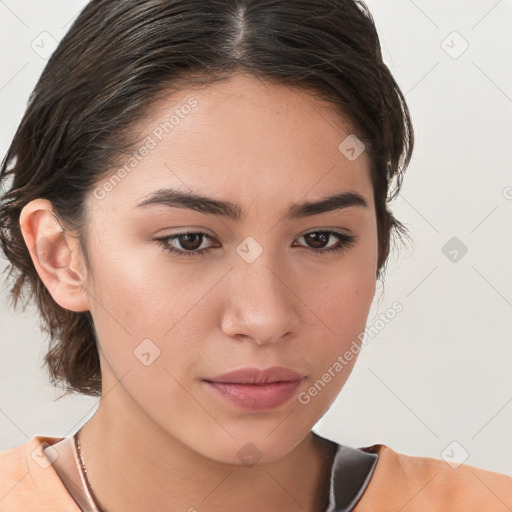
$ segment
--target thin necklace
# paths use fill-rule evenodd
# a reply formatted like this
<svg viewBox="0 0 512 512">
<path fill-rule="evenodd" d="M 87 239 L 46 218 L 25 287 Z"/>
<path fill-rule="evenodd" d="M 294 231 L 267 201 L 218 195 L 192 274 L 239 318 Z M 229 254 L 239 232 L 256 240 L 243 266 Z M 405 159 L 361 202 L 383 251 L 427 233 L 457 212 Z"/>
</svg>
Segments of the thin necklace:
<svg viewBox="0 0 512 512">
<path fill-rule="evenodd" d="M 85 478 L 85 482 L 90 495 L 94 505 L 98 511 L 98 512 L 102 512 L 102 510 L 97 503 L 92 487 L 91 483 L 88 476 L 87 470 L 84 463 L 83 457 L 81 452 L 79 436 L 78 437 L 78 430 L 74 437 L 75 437 L 76 443 L 75 443 L 79 457 L 80 463 L 80 469 L 82 474 Z"/>
</svg>

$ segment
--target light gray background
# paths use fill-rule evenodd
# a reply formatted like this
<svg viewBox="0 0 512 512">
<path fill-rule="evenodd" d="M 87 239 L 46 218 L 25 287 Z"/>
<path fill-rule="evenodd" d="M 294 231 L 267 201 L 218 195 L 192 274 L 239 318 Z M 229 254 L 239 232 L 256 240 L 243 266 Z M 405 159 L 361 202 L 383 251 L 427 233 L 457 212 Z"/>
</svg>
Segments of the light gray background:
<svg viewBox="0 0 512 512">
<path fill-rule="evenodd" d="M 385 59 L 406 96 L 417 136 L 414 158 L 406 174 L 401 197 L 392 205 L 396 216 L 407 225 L 415 241 L 413 248 L 393 252 L 383 294 L 378 290 L 368 320 L 369 327 L 397 300 L 404 309 L 366 344 L 351 377 L 334 404 L 315 429 L 319 434 L 355 447 L 383 443 L 402 453 L 439 458 L 452 457 L 476 466 L 512 475 L 512 270 L 512 171 L 512 61 L 511 52 L 512 0 L 368 0 L 381 40 Z M 54 402 L 60 392 L 52 388 L 40 367 L 46 344 L 33 308 L 24 313 L 13 311 L 8 305 L 5 287 L 0 296 L 0 452 L 26 442 L 34 435 L 67 436 L 77 430 L 94 412 L 98 399 L 73 395 Z M 0 149 L 3 157 L 23 113 L 29 96 L 46 62 L 44 52 L 51 48 L 51 37 L 59 41 L 86 1 L 71 0 L 0 0 Z M 457 261 L 443 247 L 454 237 L 468 248 L 465 255 L 459 250 Z"/>
</svg>

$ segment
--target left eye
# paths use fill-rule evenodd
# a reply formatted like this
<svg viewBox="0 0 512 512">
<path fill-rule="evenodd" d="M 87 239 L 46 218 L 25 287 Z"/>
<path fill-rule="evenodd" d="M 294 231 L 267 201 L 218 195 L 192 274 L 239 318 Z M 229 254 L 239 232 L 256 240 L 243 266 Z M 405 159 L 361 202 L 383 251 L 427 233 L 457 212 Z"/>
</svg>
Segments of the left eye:
<svg viewBox="0 0 512 512">
<path fill-rule="evenodd" d="M 180 256 L 189 256 L 202 255 L 215 247 L 202 247 L 205 238 L 212 240 L 212 237 L 205 233 L 201 232 L 186 232 L 155 239 L 162 246 L 164 250 Z M 356 237 L 334 231 L 315 231 L 304 234 L 296 240 L 304 239 L 309 244 L 314 245 L 306 248 L 317 254 L 322 254 L 345 250 L 356 242 Z M 332 238 L 338 241 L 335 244 L 330 246 L 326 244 Z M 171 242 L 179 243 L 180 247 L 176 248 Z"/>
<path fill-rule="evenodd" d="M 322 254 L 329 253 L 335 251 L 341 251 L 346 249 L 355 243 L 356 239 L 353 235 L 349 235 L 333 231 L 313 231 L 299 237 L 299 239 L 304 238 L 309 243 L 313 243 L 313 250 L 321 246 L 319 250 L 313 251 Z M 326 241 L 327 243 L 332 237 L 337 240 L 337 243 L 333 246 L 326 245 Z M 325 246 L 329 247 L 328 249 L 324 249 Z"/>
</svg>

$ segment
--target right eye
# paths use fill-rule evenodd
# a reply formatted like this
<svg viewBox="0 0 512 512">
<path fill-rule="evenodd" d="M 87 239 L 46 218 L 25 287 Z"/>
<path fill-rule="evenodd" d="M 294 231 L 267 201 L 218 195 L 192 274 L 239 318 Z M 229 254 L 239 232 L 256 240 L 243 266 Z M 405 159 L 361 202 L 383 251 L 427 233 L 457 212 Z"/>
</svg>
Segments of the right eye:
<svg viewBox="0 0 512 512">
<path fill-rule="evenodd" d="M 197 255 L 201 256 L 214 247 L 199 248 L 203 245 L 203 238 L 213 239 L 208 234 L 201 232 L 190 232 L 181 233 L 175 234 L 165 237 L 155 239 L 162 246 L 165 251 L 181 256 L 193 256 Z M 181 248 L 177 247 L 170 242 L 174 242 L 177 241 L 181 246 Z"/>
</svg>

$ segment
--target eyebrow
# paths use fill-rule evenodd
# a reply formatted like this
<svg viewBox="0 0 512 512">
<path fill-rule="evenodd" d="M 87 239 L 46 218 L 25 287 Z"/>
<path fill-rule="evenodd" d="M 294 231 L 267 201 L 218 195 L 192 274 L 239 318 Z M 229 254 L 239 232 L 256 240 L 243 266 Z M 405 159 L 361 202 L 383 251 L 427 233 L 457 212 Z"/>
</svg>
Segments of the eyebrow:
<svg viewBox="0 0 512 512">
<path fill-rule="evenodd" d="M 155 191 L 138 204 L 137 208 L 146 207 L 152 205 L 162 205 L 175 208 L 191 209 L 206 214 L 223 216 L 233 220 L 239 220 L 247 214 L 238 203 L 206 197 L 195 193 L 166 188 Z M 368 208 L 368 204 L 362 195 L 352 191 L 345 191 L 334 195 L 325 197 L 315 201 L 309 201 L 293 204 L 286 213 L 285 217 L 290 220 L 303 218 L 324 213 L 335 211 L 355 206 L 364 208 Z"/>
</svg>

